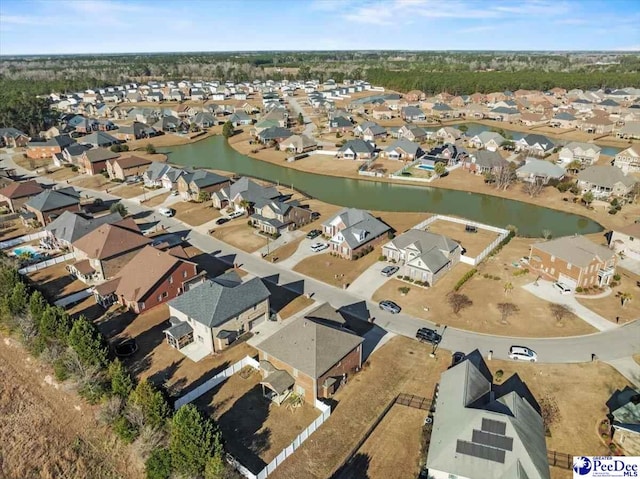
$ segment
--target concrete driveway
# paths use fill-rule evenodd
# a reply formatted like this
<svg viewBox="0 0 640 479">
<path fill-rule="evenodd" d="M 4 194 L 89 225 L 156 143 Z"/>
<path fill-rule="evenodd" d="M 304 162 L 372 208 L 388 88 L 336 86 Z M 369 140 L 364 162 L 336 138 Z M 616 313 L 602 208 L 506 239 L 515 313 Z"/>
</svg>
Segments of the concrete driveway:
<svg viewBox="0 0 640 479">
<path fill-rule="evenodd" d="M 278 266 L 281 268 L 293 269 L 294 266 L 304 259 L 310 256 L 328 253 L 329 249 L 328 248 L 319 252 L 315 252 L 311 251 L 311 245 L 318 243 L 328 243 L 320 237 L 312 239 L 304 238 L 300 243 L 296 251 L 287 259 L 277 262 Z"/>
<path fill-rule="evenodd" d="M 360 275 L 347 289 L 347 291 L 370 300 L 375 291 L 385 284 L 391 277 L 386 277 L 381 274 L 382 269 L 390 264 L 383 261 L 378 261 L 371 266 Z"/>
<path fill-rule="evenodd" d="M 600 331 L 605 331 L 615 329 L 616 325 L 582 305 L 578 302 L 572 294 L 561 294 L 557 289 L 553 287 L 553 283 L 549 281 L 538 280 L 538 287 L 533 282 L 523 286 L 524 289 L 538 297 L 552 303 L 563 304 L 569 307 L 580 318 Z"/>
</svg>

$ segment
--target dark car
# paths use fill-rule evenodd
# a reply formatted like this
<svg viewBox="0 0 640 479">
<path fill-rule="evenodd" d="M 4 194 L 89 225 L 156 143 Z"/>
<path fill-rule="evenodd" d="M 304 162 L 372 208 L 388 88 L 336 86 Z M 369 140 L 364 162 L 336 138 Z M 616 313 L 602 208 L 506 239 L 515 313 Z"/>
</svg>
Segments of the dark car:
<svg viewBox="0 0 640 479">
<path fill-rule="evenodd" d="M 422 341 L 428 342 L 434 344 L 439 344 L 442 338 L 441 335 L 434 330 L 429 328 L 424 327 L 419 329 L 416 333 L 416 338 Z"/>
<path fill-rule="evenodd" d="M 454 352 L 452 355 L 452 362 L 451 366 L 454 366 L 462 361 L 465 357 L 466 356 L 465 353 L 461 352 Z"/>
<path fill-rule="evenodd" d="M 384 300 L 379 303 L 379 308 L 392 314 L 397 314 L 401 312 L 401 308 L 394 302 L 390 300 Z"/>
<path fill-rule="evenodd" d="M 395 266 L 386 266 L 381 270 L 381 274 L 386 277 L 389 277 L 396 273 L 399 269 L 399 267 Z"/>
<path fill-rule="evenodd" d="M 219 225 L 221 225 L 225 223 L 230 221 L 230 219 L 226 217 L 223 217 L 216 220 L 216 224 Z"/>
<path fill-rule="evenodd" d="M 313 239 L 317 237 L 322 233 L 321 231 L 317 229 L 314 229 L 310 231 L 306 236 L 307 239 Z"/>
</svg>

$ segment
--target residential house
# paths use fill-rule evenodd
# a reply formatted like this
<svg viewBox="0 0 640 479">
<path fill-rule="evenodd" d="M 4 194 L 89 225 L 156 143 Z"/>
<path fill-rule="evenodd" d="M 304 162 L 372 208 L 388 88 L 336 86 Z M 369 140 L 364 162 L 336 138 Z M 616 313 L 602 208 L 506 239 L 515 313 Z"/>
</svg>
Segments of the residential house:
<svg viewBox="0 0 640 479">
<path fill-rule="evenodd" d="M 598 286 L 606 286 L 612 281 L 616 266 L 616 254 L 608 248 L 594 243 L 583 236 L 576 235 L 574 236 L 567 236 L 531 245 L 529 257 L 529 267 L 538 272 L 549 279 L 562 282 L 571 288 Z"/>
<path fill-rule="evenodd" d="M 613 230 L 609 238 L 609 247 L 617 254 L 621 255 L 622 258 L 629 258 L 635 261 L 640 261 L 640 223 L 635 222 L 626 226 L 619 228 Z"/>
<path fill-rule="evenodd" d="M 329 120 L 329 130 L 332 132 L 339 132 L 343 133 L 353 131 L 354 127 L 353 123 L 348 119 L 342 116 L 337 116 Z"/>
<path fill-rule="evenodd" d="M 79 139 L 79 143 L 90 145 L 95 148 L 108 147 L 120 143 L 121 141 L 109 134 L 103 131 L 96 131 Z"/>
<path fill-rule="evenodd" d="M 186 170 L 175 168 L 165 163 L 153 162 L 148 167 L 146 171 L 142 174 L 145 185 L 152 187 L 160 187 L 172 190 L 177 189 L 177 183 L 180 176 L 191 172 Z"/>
<path fill-rule="evenodd" d="M 640 171 L 640 147 L 633 146 L 621 151 L 614 156 L 614 166 L 618 167 L 626 174 L 632 172 L 636 172 Z"/>
<path fill-rule="evenodd" d="M 460 130 L 454 127 L 443 127 L 436 131 L 435 135 L 437 139 L 445 143 L 455 143 L 456 140 L 462 138 L 463 134 Z"/>
<path fill-rule="evenodd" d="M 430 132 L 429 133 L 421 127 L 408 125 L 404 125 L 397 130 L 397 134 L 393 135 L 400 139 L 402 138 L 409 141 L 416 142 L 422 142 L 428 139 Z"/>
<path fill-rule="evenodd" d="M 506 140 L 503 136 L 496 132 L 484 131 L 472 137 L 469 141 L 469 145 L 473 148 L 481 149 L 485 149 L 489 151 L 497 151 L 500 147 Z"/>
<path fill-rule="evenodd" d="M 540 407 L 529 389 L 516 374 L 498 384 L 494 384 L 492 375 L 479 351 L 475 350 L 458 363 L 441 374 L 426 464 L 429 477 L 435 479 L 517 479 L 551 479 L 546 445 L 545 428 Z"/>
<path fill-rule="evenodd" d="M 551 153 L 555 147 L 554 143 L 545 136 L 536 134 L 529 134 L 514 143 L 518 151 L 525 151 L 529 154 L 541 157 Z"/>
<path fill-rule="evenodd" d="M 61 154 L 56 154 L 54 157 L 54 164 L 57 166 L 62 166 L 67 163 L 74 165 L 80 165 L 85 152 L 91 149 L 91 146 L 77 143 L 73 143 L 64 149 Z"/>
<path fill-rule="evenodd" d="M 188 127 L 183 120 L 171 115 L 161 117 L 154 125 L 153 123 L 153 128 L 158 131 L 165 132 L 174 132 L 185 131 Z"/>
<path fill-rule="evenodd" d="M 371 114 L 372 117 L 377 120 L 386 120 L 391 119 L 395 117 L 397 113 L 393 110 L 392 110 L 386 105 L 379 105 L 381 106 L 374 107 Z"/>
<path fill-rule="evenodd" d="M 612 133 L 615 125 L 615 122 L 604 116 L 596 116 L 584 119 L 579 125 L 580 129 L 588 133 L 598 134 L 602 135 L 605 134 Z"/>
<path fill-rule="evenodd" d="M 242 284 L 236 274 L 237 281 L 227 280 L 220 281 L 208 280 L 168 302 L 172 326 L 164 331 L 168 344 L 184 353 L 190 354 L 196 360 L 201 359 L 208 355 L 224 350 L 243 334 L 252 331 L 254 327 L 266 320 L 270 314 L 269 303 L 270 293 L 260 278 L 254 278 Z"/>
<path fill-rule="evenodd" d="M 271 200 L 267 200 L 252 204 L 252 210 L 255 211 L 250 218 L 251 224 L 264 232 L 270 234 L 278 234 L 285 229 L 296 229 L 311 222 L 313 218 L 313 213 L 308 207 L 304 207 L 296 200 L 289 201 Z"/>
<path fill-rule="evenodd" d="M 311 151 L 317 149 L 317 144 L 316 140 L 306 135 L 303 134 L 299 135 L 293 135 L 283 140 L 279 143 L 279 147 L 280 151 L 287 151 L 297 153 L 303 153 Z"/>
<path fill-rule="evenodd" d="M 404 97 L 407 101 L 412 102 L 416 102 L 424 100 L 426 97 L 425 93 L 419 90 L 412 90 L 405 94 L 404 93 Z"/>
<path fill-rule="evenodd" d="M 177 188 L 182 198 L 186 201 L 203 201 L 201 193 L 210 198 L 212 194 L 230 185 L 231 181 L 228 177 L 223 176 L 204 170 L 196 170 L 191 172 L 186 172 L 177 178 Z"/>
<path fill-rule="evenodd" d="M 554 115 L 550 121 L 550 125 L 554 127 L 564 128 L 565 129 L 576 128 L 578 125 L 578 121 L 576 117 L 572 114 L 567 112 L 560 112 Z"/>
<path fill-rule="evenodd" d="M 272 200 L 280 199 L 281 195 L 275 187 L 271 186 L 262 186 L 258 184 L 246 177 L 242 177 L 235 182 L 228 186 L 219 190 L 212 195 L 213 206 L 218 209 L 233 206 L 237 210 L 243 210 L 248 204 L 250 212 L 255 204 L 265 204 Z"/>
<path fill-rule="evenodd" d="M 362 131 L 362 138 L 364 141 L 373 142 L 377 139 L 381 139 L 387 137 L 387 130 L 383 127 L 374 123 L 373 125 L 370 125 Z"/>
<path fill-rule="evenodd" d="M 40 158 L 50 158 L 57 154 L 62 153 L 63 149 L 76 142 L 68 135 L 60 135 L 44 140 L 33 140 L 28 142 L 26 146 L 26 151 L 27 157 L 35 159 Z"/>
<path fill-rule="evenodd" d="M 132 155 L 130 156 L 123 156 L 106 161 L 106 168 L 110 179 L 115 179 L 123 181 L 129 178 L 140 176 L 147 170 L 149 165 L 152 163 L 151 160 Z"/>
<path fill-rule="evenodd" d="M 616 137 L 624 139 L 640 139 L 640 121 L 628 121 L 616 132 Z"/>
<path fill-rule="evenodd" d="M 621 169 L 610 165 L 595 165 L 589 167 L 584 170 L 579 172 L 577 176 L 577 185 L 582 193 L 591 192 L 595 198 L 602 199 L 607 199 L 614 195 L 620 197 L 630 194 L 637 180 L 630 175 L 626 175 Z"/>
<path fill-rule="evenodd" d="M 408 276 L 413 280 L 422 282 L 432 286 L 460 261 L 462 249 L 458 243 L 446 236 L 416 229 L 411 229 L 383 245 L 382 253 L 388 261 L 400 263 L 403 275 Z"/>
<path fill-rule="evenodd" d="M 116 223 L 104 224 L 72 243 L 76 262 L 68 267 L 70 273 L 86 282 L 100 282 L 115 278 L 123 267 L 143 248 L 152 241 L 142 235 L 131 217 Z"/>
<path fill-rule="evenodd" d="M 374 157 L 375 147 L 373 143 L 361 139 L 347 140 L 344 145 L 339 149 L 336 158 L 355 160 L 367 160 Z"/>
<path fill-rule="evenodd" d="M 559 152 L 559 161 L 567 165 L 574 161 L 579 161 L 584 166 L 588 166 L 592 165 L 598 161 L 600 156 L 601 148 L 595 144 L 578 142 L 570 142 L 561 148 Z"/>
<path fill-rule="evenodd" d="M 510 107 L 496 107 L 489 111 L 486 116 L 490 119 L 498 121 L 509 122 L 515 122 L 519 120 L 521 115 L 520 111 L 516 108 Z"/>
<path fill-rule="evenodd" d="M 26 146 L 30 139 L 26 134 L 15 128 L 9 127 L 7 128 L 0 128 L 0 146 L 9 148 L 24 147 Z"/>
<path fill-rule="evenodd" d="M 112 160 L 119 157 L 121 155 L 104 148 L 96 148 L 85 151 L 81 158 L 79 165 L 82 172 L 92 176 L 106 170 L 106 164 L 108 160 Z"/>
<path fill-rule="evenodd" d="M 243 111 L 235 111 L 229 118 L 229 120 L 233 126 L 244 126 L 251 125 L 253 122 L 252 118 L 248 114 Z"/>
<path fill-rule="evenodd" d="M 80 193 L 71 187 L 64 188 L 44 190 L 24 203 L 24 209 L 33 216 L 43 227 L 50 223 L 65 211 L 80 212 Z M 29 213 L 28 215 L 24 217 L 30 217 Z"/>
<path fill-rule="evenodd" d="M 292 132 L 286 128 L 281 127 L 277 126 L 273 126 L 260 131 L 257 135 L 258 140 L 265 144 L 272 141 L 280 142 L 294 135 Z"/>
<path fill-rule="evenodd" d="M 460 113 L 461 112 L 465 118 L 474 119 L 483 119 L 485 116 L 487 108 L 483 104 L 473 103 L 469 103 L 460 109 Z"/>
<path fill-rule="evenodd" d="M 117 138 L 124 141 L 129 141 L 157 136 L 158 132 L 152 127 L 144 123 L 135 120 L 130 126 L 122 126 L 112 134 Z"/>
<path fill-rule="evenodd" d="M 608 418 L 611 424 L 612 439 L 624 449 L 626 455 L 631 456 L 640 456 L 640 392 L 628 386 L 621 390 L 616 390 L 607 402 L 607 406 L 609 410 Z"/>
<path fill-rule="evenodd" d="M 328 220 L 322 224 L 323 235 L 329 237 L 330 251 L 346 259 L 354 259 L 354 257 L 367 249 L 373 247 L 383 241 L 391 230 L 391 228 L 383 222 L 372 216 L 369 212 L 353 208 L 345 208 Z"/>
<path fill-rule="evenodd" d="M 335 314 L 333 309 L 328 305 L 322 305 L 304 318 L 295 319 L 260 343 L 257 347 L 259 355 L 263 395 L 280 405 L 292 393 L 299 395 L 306 402 L 313 405 L 317 398 L 330 398 L 348 378 L 362 367 L 362 346 L 363 338 L 351 332 L 330 325 L 329 320 L 324 321 L 324 316 L 331 316 Z"/>
<path fill-rule="evenodd" d="M 549 121 L 546 115 L 542 113 L 522 112 L 519 119 L 520 123 L 526 126 L 532 127 L 535 126 L 539 126 L 547 124 Z"/>
<path fill-rule="evenodd" d="M 206 112 L 199 112 L 192 118 L 191 122 L 196 125 L 199 129 L 203 130 L 214 126 L 218 123 L 213 114 Z"/>
<path fill-rule="evenodd" d="M 448 104 L 444 103 L 434 103 L 428 110 L 431 116 L 442 119 L 450 118 L 456 115 L 454 111 Z"/>
<path fill-rule="evenodd" d="M 105 224 L 117 223 L 123 220 L 119 213 L 112 213 L 97 217 L 88 216 L 83 214 L 69 211 L 65 211 L 43 229 L 47 232 L 48 239 L 47 243 L 56 248 L 65 249 L 70 249 L 73 242 L 79 239 Z"/>
<path fill-rule="evenodd" d="M 0 190 L 0 204 L 6 204 L 11 212 L 14 213 L 18 212 L 28 200 L 43 192 L 42 186 L 36 180 L 29 180 L 22 182 L 14 182 L 9 184 Z"/>
<path fill-rule="evenodd" d="M 464 168 L 477 174 L 494 174 L 502 168 L 508 167 L 511 163 L 503 158 L 496 150 L 479 150 L 467 157 L 463 165 Z"/>
<path fill-rule="evenodd" d="M 421 164 L 434 167 L 436 163 L 441 162 L 448 166 L 454 166 L 467 160 L 468 154 L 464 149 L 458 147 L 454 144 L 450 143 L 445 143 L 445 144 L 437 146 L 428 151 L 427 153 L 420 157 Z"/>
<path fill-rule="evenodd" d="M 525 164 L 516 170 L 516 174 L 522 181 L 533 182 L 538 182 L 546 185 L 551 179 L 562 180 L 567 172 L 564 168 L 548 161 L 529 157 L 525 159 Z"/>
<path fill-rule="evenodd" d="M 424 153 L 419 144 L 404 139 L 400 139 L 395 142 L 383 150 L 383 155 L 389 159 L 407 161 L 412 161 Z"/>
<path fill-rule="evenodd" d="M 416 121 L 426 121 L 426 115 L 420 108 L 413 106 L 408 106 L 401 109 L 401 116 L 404 120 L 409 122 Z"/>
</svg>

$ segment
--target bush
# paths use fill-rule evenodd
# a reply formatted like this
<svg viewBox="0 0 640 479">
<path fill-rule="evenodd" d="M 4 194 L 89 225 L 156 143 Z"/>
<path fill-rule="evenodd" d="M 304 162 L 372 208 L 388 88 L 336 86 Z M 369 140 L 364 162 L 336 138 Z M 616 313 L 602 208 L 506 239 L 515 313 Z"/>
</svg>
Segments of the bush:
<svg viewBox="0 0 640 479">
<path fill-rule="evenodd" d="M 575 293 L 581 293 L 585 290 L 581 287 L 576 287 L 575 291 L 577 292 Z"/>
<path fill-rule="evenodd" d="M 572 185 L 570 189 L 569 190 L 572 194 L 577 195 L 581 192 L 580 191 L 576 184 Z"/>
<path fill-rule="evenodd" d="M 59 357 L 59 359 L 55 361 L 53 365 L 54 369 L 54 376 L 57 381 L 62 382 L 69 378 L 69 373 L 67 369 L 63 359 Z"/>
<path fill-rule="evenodd" d="M 125 416 L 121 416 L 115 420 L 112 426 L 115 433 L 124 443 L 129 444 L 137 438 L 138 434 L 138 430 Z"/>
<path fill-rule="evenodd" d="M 71 167 L 71 171 L 74 172 L 78 172 L 79 169 L 78 168 L 76 165 L 72 165 Z"/>
<path fill-rule="evenodd" d="M 618 210 L 614 208 L 612 208 L 607 212 L 611 215 L 613 215 L 617 214 Z"/>
<path fill-rule="evenodd" d="M 565 192 L 569 190 L 571 188 L 572 184 L 573 183 L 567 182 L 561 182 L 563 183 L 559 183 L 556 187 L 560 192 Z"/>
<path fill-rule="evenodd" d="M 107 171 L 103 171 L 100 173 L 103 177 L 108 179 L 109 177 L 109 175 Z"/>
<path fill-rule="evenodd" d="M 410 290 L 410 288 L 406 286 L 401 286 L 403 287 L 399 287 L 398 290 L 399 292 L 406 295 Z"/>
<path fill-rule="evenodd" d="M 462 276 L 462 278 L 458 281 L 454 287 L 454 291 L 457 291 L 477 272 L 477 268 L 473 268 Z"/>
<path fill-rule="evenodd" d="M 547 183 L 548 186 L 554 187 L 558 187 L 559 183 L 560 185 L 560 180 L 556 178 L 550 178 Z"/>
<path fill-rule="evenodd" d="M 495 374 L 495 378 L 496 380 L 500 380 L 503 376 L 504 375 L 504 371 L 500 369 L 501 370 L 497 370 Z"/>
<path fill-rule="evenodd" d="M 613 280 L 619 282 L 621 280 L 621 276 L 618 274 L 614 274 L 613 276 Z"/>
<path fill-rule="evenodd" d="M 145 464 L 146 472 L 146 479 L 168 479 L 172 472 L 170 452 L 166 449 L 162 448 L 163 449 L 158 448 L 153 450 L 150 455 Z"/>
<path fill-rule="evenodd" d="M 378 261 L 386 261 L 386 257 L 384 255 L 380 255 L 378 259 Z"/>
</svg>

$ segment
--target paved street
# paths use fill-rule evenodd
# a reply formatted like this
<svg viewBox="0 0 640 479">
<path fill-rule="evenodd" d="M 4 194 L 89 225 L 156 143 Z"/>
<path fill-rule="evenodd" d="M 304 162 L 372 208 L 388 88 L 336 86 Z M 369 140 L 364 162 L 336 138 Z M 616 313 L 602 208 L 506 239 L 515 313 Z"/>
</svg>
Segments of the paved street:
<svg viewBox="0 0 640 479">
<path fill-rule="evenodd" d="M 335 306 L 351 310 L 365 319 L 374 317 L 374 324 L 396 334 L 413 337 L 420 326 L 435 327 L 433 323 L 404 314 L 393 315 L 383 311 L 361 294 L 336 288 L 291 270 L 285 262 L 272 264 L 252 254 L 246 253 L 212 237 L 194 230 L 174 218 L 161 217 L 142 205 L 126 200 L 122 200 L 131 214 L 151 219 L 170 232 L 183 232 L 189 242 L 206 253 L 211 253 L 229 265 L 238 264 L 254 276 L 277 278 L 279 285 L 304 280 L 304 293 L 313 293 L 313 298 L 319 302 L 328 302 Z M 537 351 L 540 362 L 553 363 L 590 362 L 593 354 L 599 359 L 608 361 L 627 357 L 640 352 L 640 320 L 621 326 L 614 325 L 599 333 L 575 337 L 530 339 L 492 336 L 451 328 L 446 328 L 441 346 L 447 350 L 468 352 L 477 348 L 486 356 L 491 350 L 495 358 L 506 359 L 510 345 L 525 345 Z M 95 192 L 78 188 L 87 194 L 107 200 L 113 200 L 117 198 L 103 192 Z M 640 376 L 640 367 L 626 363 L 626 374 Z M 0 162 L 4 167 L 15 167 L 9 154 L 0 156 L 4 161 Z M 24 170 L 17 168 L 18 173 L 30 174 Z M 40 181 L 51 183 L 44 178 Z"/>
</svg>

